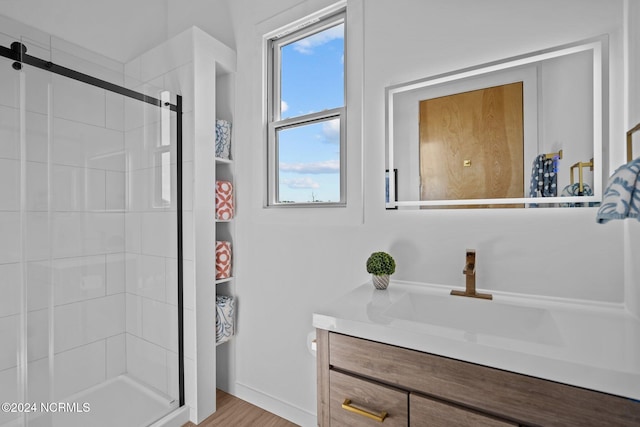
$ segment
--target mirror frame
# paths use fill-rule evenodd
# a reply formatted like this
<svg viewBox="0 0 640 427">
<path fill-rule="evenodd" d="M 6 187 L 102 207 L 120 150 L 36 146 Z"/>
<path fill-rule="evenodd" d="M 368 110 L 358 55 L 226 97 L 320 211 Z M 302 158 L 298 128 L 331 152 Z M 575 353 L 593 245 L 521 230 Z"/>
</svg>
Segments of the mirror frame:
<svg viewBox="0 0 640 427">
<path fill-rule="evenodd" d="M 603 103 L 606 99 L 608 107 L 608 69 L 609 65 L 608 46 L 608 36 L 604 35 L 598 37 L 500 60 L 386 87 L 385 92 L 387 163 L 385 169 L 394 170 L 394 125 L 393 120 L 395 95 L 414 90 L 487 74 L 579 52 L 592 51 L 593 57 L 593 157 L 594 168 L 593 173 L 593 196 L 548 197 L 532 198 L 528 197 L 518 198 L 469 199 L 449 200 L 402 200 L 396 201 L 395 178 L 393 174 L 389 174 L 388 187 L 388 198 L 385 202 L 387 210 L 401 207 L 442 206 L 464 206 L 494 204 L 502 205 L 509 204 L 533 204 L 537 205 L 559 203 L 596 203 L 602 201 L 603 177 L 607 176 L 603 171 L 603 147 L 609 145 L 603 143 L 607 141 L 608 123 L 608 110 Z"/>
</svg>

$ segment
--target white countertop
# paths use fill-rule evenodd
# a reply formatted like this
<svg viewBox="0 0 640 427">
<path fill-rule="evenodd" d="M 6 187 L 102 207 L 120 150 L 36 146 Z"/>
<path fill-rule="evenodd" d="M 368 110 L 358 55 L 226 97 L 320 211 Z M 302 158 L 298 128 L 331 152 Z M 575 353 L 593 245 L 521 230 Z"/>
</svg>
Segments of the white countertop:
<svg viewBox="0 0 640 427">
<path fill-rule="evenodd" d="M 391 282 L 387 290 L 377 290 L 368 282 L 341 297 L 333 304 L 313 314 L 314 327 L 496 368 L 640 400 L 640 320 L 627 312 L 622 305 L 581 302 L 518 296 L 494 293 L 492 301 L 448 295 L 451 288 L 435 285 Z"/>
</svg>

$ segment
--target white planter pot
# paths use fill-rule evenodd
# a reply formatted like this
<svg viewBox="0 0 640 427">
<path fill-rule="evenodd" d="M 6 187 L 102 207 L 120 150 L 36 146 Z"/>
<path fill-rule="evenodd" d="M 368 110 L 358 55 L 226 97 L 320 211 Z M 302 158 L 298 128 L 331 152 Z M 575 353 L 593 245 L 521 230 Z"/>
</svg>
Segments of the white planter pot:
<svg viewBox="0 0 640 427">
<path fill-rule="evenodd" d="M 375 288 L 381 290 L 383 290 L 387 288 L 389 283 L 389 275 L 372 275 L 372 282 Z"/>
</svg>

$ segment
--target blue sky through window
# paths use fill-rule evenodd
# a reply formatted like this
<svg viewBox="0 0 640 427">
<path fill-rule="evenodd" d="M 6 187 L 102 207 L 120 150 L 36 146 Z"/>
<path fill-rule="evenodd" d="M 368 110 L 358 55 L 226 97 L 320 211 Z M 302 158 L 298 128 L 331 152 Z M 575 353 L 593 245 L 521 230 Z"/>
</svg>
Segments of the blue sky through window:
<svg viewBox="0 0 640 427">
<path fill-rule="evenodd" d="M 281 119 L 290 118 L 344 106 L 344 24 L 340 24 L 281 47 L 281 79 L 280 83 Z M 301 203 L 314 201 L 329 202 L 340 202 L 340 119 L 332 119 L 305 125 L 278 130 L 279 202 L 296 202 Z"/>
</svg>

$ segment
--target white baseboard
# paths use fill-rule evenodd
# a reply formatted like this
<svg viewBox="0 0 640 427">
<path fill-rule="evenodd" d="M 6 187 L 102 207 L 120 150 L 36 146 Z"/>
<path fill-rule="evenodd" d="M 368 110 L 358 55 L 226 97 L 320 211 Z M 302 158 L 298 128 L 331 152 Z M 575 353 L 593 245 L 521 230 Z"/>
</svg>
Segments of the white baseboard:
<svg viewBox="0 0 640 427">
<path fill-rule="evenodd" d="M 302 427 L 317 427 L 317 418 L 315 414 L 284 401 L 277 399 L 249 386 L 236 382 L 235 385 L 235 396 L 252 404 L 277 415 Z"/>
</svg>

